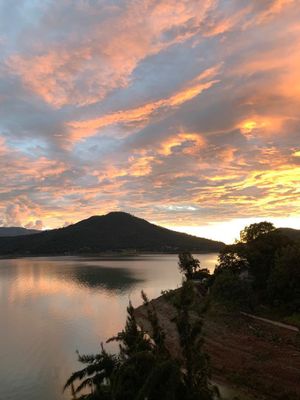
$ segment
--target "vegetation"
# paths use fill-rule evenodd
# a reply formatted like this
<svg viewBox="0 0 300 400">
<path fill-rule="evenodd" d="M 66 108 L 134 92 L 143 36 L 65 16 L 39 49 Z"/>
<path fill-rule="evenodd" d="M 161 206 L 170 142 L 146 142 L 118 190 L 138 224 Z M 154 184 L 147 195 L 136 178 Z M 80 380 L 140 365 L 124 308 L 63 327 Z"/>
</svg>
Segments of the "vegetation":
<svg viewBox="0 0 300 400">
<path fill-rule="evenodd" d="M 119 354 L 109 354 L 102 345 L 100 353 L 88 356 L 79 355 L 79 361 L 86 365 L 83 369 L 72 374 L 66 383 L 65 388 L 71 387 L 74 395 L 80 395 L 79 399 L 98 400 L 142 400 L 146 399 L 151 400 L 163 399 L 168 400 L 211 400 L 216 393 L 215 389 L 210 385 L 208 380 L 209 374 L 207 358 L 202 351 L 201 329 L 202 325 L 199 318 L 191 318 L 189 310 L 193 294 L 189 285 L 185 281 L 180 296 L 181 302 L 178 308 L 178 314 L 176 323 L 182 348 L 182 357 L 176 359 L 172 358 L 166 347 L 164 334 L 160 328 L 155 310 L 149 303 L 147 297 L 143 294 L 144 304 L 147 308 L 148 316 L 152 329 L 151 339 L 144 330 L 138 327 L 134 314 L 134 310 L 131 303 L 127 309 L 128 315 L 126 325 L 123 331 L 109 341 L 119 341 Z"/>
<path fill-rule="evenodd" d="M 277 251 L 274 267 L 271 272 L 268 281 L 268 293 L 271 304 L 276 306 L 283 307 L 292 312 L 299 312 L 300 308 L 300 248 L 295 245 L 290 245 Z"/>
<path fill-rule="evenodd" d="M 193 279 L 204 280 L 209 278 L 210 276 L 208 269 L 202 269 L 200 266 L 200 262 L 199 260 L 194 258 L 190 252 L 184 252 L 179 254 L 179 260 L 178 264 L 180 272 L 183 273 L 186 279 Z"/>
<path fill-rule="evenodd" d="M 258 309 L 263 305 L 272 309 L 276 308 L 282 311 L 283 315 L 299 312 L 300 308 L 300 248 L 298 244 L 285 234 L 283 230 L 275 230 L 273 224 L 266 222 L 252 224 L 241 231 L 240 240 L 233 245 L 227 246 L 220 252 L 217 266 L 212 281 L 212 298 L 220 302 L 245 309 Z"/>
<path fill-rule="evenodd" d="M 251 224 L 250 226 L 246 226 L 240 233 L 240 240 L 241 242 L 248 243 L 256 239 L 261 236 L 265 235 L 275 230 L 275 228 L 273 224 L 269 222 L 265 221 L 264 222 Z"/>
<path fill-rule="evenodd" d="M 248 310 L 252 308 L 252 296 L 253 294 L 250 282 L 246 280 L 241 280 L 238 275 L 233 272 L 228 270 L 223 272 L 217 277 L 211 290 L 211 297 L 219 303 L 225 306 L 229 309 L 243 309 Z"/>
</svg>

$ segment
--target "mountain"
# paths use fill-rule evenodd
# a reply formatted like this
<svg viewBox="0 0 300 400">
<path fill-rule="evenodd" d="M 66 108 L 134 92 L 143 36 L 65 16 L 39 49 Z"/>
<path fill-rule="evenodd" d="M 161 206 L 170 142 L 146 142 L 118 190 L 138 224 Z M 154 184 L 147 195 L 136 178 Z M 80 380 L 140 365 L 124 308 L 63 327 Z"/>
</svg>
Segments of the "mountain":
<svg viewBox="0 0 300 400">
<path fill-rule="evenodd" d="M 28 229 L 21 227 L 0 227 L 0 237 L 10 237 L 15 236 L 30 235 L 35 234 L 41 232 L 38 230 L 32 229 Z"/>
<path fill-rule="evenodd" d="M 0 238 L 0 255 L 26 255 L 92 253 L 108 251 L 134 250 L 141 251 L 175 252 L 187 250 L 201 252 L 218 252 L 224 245 L 223 243 L 186 234 L 173 231 L 150 223 L 142 219 L 123 212 L 112 212 L 103 216 L 94 216 L 67 227 L 43 232 L 29 236 L 23 236 L 7 238 Z"/>
<path fill-rule="evenodd" d="M 300 242 L 300 230 L 295 229 L 291 228 L 278 228 L 277 231 L 278 231 L 286 236 L 290 239 L 296 242 Z"/>
</svg>

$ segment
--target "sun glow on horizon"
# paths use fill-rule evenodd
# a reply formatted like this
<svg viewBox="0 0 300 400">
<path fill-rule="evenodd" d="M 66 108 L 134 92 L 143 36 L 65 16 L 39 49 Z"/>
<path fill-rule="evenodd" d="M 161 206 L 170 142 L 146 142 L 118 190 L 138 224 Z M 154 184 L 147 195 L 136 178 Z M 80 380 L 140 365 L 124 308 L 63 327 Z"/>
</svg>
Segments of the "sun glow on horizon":
<svg viewBox="0 0 300 400">
<path fill-rule="evenodd" d="M 177 231 L 194 235 L 200 237 L 214 240 L 221 241 L 227 244 L 231 244 L 235 242 L 235 240 L 239 239 L 240 231 L 250 224 L 254 223 L 258 223 L 264 221 L 272 222 L 276 228 L 285 228 L 300 229 L 300 217 L 274 218 L 263 218 L 242 218 L 236 219 L 220 222 L 215 222 L 197 226 L 189 225 L 191 226 L 171 225 L 165 225 L 166 228 Z"/>
</svg>

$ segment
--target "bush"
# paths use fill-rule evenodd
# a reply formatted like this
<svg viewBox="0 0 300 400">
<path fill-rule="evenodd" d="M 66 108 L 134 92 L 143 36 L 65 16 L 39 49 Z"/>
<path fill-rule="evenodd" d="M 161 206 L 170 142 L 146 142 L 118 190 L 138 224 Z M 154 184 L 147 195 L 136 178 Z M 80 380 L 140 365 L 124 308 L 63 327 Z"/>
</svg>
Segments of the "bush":
<svg viewBox="0 0 300 400">
<path fill-rule="evenodd" d="M 252 305 L 252 299 L 253 295 L 252 292 L 251 285 L 248 281 L 240 279 L 240 277 L 232 272 L 227 270 L 219 273 L 216 277 L 213 285 L 211 289 L 211 300 L 221 303 L 228 308 L 234 309 L 235 308 L 249 309 Z"/>
</svg>

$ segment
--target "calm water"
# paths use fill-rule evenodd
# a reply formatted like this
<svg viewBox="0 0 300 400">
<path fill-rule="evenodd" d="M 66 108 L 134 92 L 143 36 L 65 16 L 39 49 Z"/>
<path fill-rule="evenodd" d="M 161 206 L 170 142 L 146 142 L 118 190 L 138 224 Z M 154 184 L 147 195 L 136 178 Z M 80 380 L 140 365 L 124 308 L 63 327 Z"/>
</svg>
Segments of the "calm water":
<svg viewBox="0 0 300 400">
<path fill-rule="evenodd" d="M 125 309 L 130 299 L 135 306 L 141 304 L 140 291 L 144 289 L 149 298 L 157 297 L 163 289 L 176 288 L 182 282 L 177 267 L 177 255 L 143 255 L 131 257 L 87 258 L 75 257 L 32 258 L 0 260 L 0 400 L 59 400 L 71 398 L 68 393 L 62 395 L 62 387 L 67 377 L 80 366 L 76 360 L 75 350 L 85 353 L 96 352 L 100 343 L 116 333 L 122 328 L 126 317 Z M 202 266 L 213 270 L 217 254 L 199 255 Z"/>
</svg>

